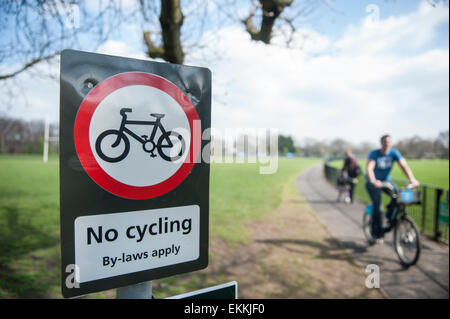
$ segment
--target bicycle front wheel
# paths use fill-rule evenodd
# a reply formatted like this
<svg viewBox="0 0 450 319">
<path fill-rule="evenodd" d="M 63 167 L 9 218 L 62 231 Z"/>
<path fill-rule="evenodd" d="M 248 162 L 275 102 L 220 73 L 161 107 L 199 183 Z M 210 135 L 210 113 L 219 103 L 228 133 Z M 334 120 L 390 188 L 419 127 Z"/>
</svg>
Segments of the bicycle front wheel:
<svg viewBox="0 0 450 319">
<path fill-rule="evenodd" d="M 365 236 L 369 244 L 369 245 L 373 245 L 375 243 L 375 239 L 373 238 L 371 229 L 372 227 L 372 215 L 367 213 L 368 212 L 364 212 L 363 217 L 363 223 L 362 221 L 363 231 Z"/>
<path fill-rule="evenodd" d="M 418 229 L 414 221 L 408 216 L 404 216 L 399 219 L 396 224 L 394 231 L 394 244 L 395 250 L 401 262 L 404 266 L 408 267 L 415 264 L 418 260 L 420 255 L 421 248 L 420 237 Z"/>
</svg>

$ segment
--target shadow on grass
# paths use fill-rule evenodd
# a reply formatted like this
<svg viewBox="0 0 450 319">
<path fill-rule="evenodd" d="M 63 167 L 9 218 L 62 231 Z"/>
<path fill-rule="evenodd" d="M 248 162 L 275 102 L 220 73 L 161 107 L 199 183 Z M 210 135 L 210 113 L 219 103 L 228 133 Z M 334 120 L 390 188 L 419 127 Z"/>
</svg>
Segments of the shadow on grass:
<svg viewBox="0 0 450 319">
<path fill-rule="evenodd" d="M 302 270 L 302 263 L 293 261 L 297 258 L 302 259 L 313 258 L 311 259 L 342 261 L 353 263 L 351 256 L 345 248 L 333 239 L 327 239 L 322 243 L 316 241 L 286 238 L 274 239 L 254 240 L 255 246 L 251 249 L 247 249 L 245 244 L 239 248 L 233 249 L 231 255 L 211 256 L 212 260 L 206 270 L 193 273 L 175 276 L 170 280 L 162 280 L 155 283 L 154 290 L 156 294 L 173 295 L 182 292 L 173 290 L 169 287 L 173 284 L 176 288 L 191 291 L 234 280 L 238 280 L 239 290 L 239 298 L 298 298 L 339 298 L 351 296 L 355 298 L 368 298 L 368 292 L 364 290 L 349 296 L 338 288 L 333 291 L 324 283 L 326 279 L 321 275 L 315 276 L 308 270 Z M 354 250 L 365 251 L 366 247 L 355 245 Z M 318 273 L 326 271 L 323 263 Z"/>
<path fill-rule="evenodd" d="M 43 298 L 47 296 L 47 292 L 51 285 L 54 285 L 54 280 L 48 280 L 50 276 L 55 277 L 51 274 L 54 267 L 58 267 L 59 259 L 59 254 L 52 254 L 34 258 L 30 256 L 29 260 L 21 261 L 25 265 L 19 266 L 20 270 L 15 266 L 18 260 L 37 250 L 51 248 L 59 244 L 59 238 L 33 225 L 29 218 L 20 218 L 20 213 L 17 207 L 5 206 L 1 207 L 4 223 L 0 225 L 0 297 L 5 298 Z M 51 260 L 46 260 L 50 257 Z"/>
<path fill-rule="evenodd" d="M 344 245 L 345 247 L 339 244 L 333 239 L 325 239 L 325 243 L 322 243 L 315 241 L 295 239 L 272 239 L 268 240 L 257 240 L 256 242 L 274 245 L 278 248 L 282 248 L 293 252 L 302 253 L 302 247 L 306 247 L 306 246 L 318 249 L 319 253 L 317 254 L 317 258 L 341 260 L 348 260 L 350 257 L 348 253 L 343 249 L 345 248 L 357 253 L 362 253 L 366 252 L 367 248 L 366 246 L 360 245 L 354 242 L 349 242 Z"/>
<path fill-rule="evenodd" d="M 316 256 L 316 258 L 324 259 L 345 260 L 352 261 L 355 259 L 351 256 L 358 255 L 363 255 L 367 253 L 370 248 L 367 244 L 359 244 L 358 242 L 350 240 L 337 242 L 335 239 L 328 238 L 322 243 L 307 240 L 289 239 L 283 239 L 261 240 L 256 242 L 269 244 L 297 253 L 302 253 L 302 247 L 306 247 L 306 246 L 318 249 L 319 252 Z M 386 262 L 391 262 L 398 263 L 399 270 L 403 270 L 397 258 L 394 251 L 392 251 L 392 257 L 378 256 L 367 254 L 364 258 L 363 263 L 367 265 L 370 264 L 375 264 L 382 265 Z M 390 243 L 386 243 L 383 245 L 390 245 Z"/>
</svg>

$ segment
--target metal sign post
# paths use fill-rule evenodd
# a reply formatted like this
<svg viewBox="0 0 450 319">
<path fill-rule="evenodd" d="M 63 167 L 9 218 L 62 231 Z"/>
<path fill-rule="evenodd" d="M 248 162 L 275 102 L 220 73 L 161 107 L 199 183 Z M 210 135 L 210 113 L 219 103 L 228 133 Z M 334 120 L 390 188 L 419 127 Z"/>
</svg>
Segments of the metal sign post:
<svg viewBox="0 0 450 319">
<path fill-rule="evenodd" d="M 152 299 L 152 283 L 150 282 L 145 282 L 137 284 L 119 288 L 117 288 L 117 293 L 116 298 L 119 299 Z"/>
</svg>

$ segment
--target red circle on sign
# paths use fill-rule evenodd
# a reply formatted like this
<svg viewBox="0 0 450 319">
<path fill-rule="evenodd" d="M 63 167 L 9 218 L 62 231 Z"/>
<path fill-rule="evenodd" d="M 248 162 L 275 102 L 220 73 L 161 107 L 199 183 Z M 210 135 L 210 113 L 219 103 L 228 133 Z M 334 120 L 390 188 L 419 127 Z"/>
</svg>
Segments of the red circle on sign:
<svg viewBox="0 0 450 319">
<path fill-rule="evenodd" d="M 76 151 L 83 167 L 91 178 L 101 187 L 109 192 L 118 196 L 130 199 L 147 199 L 160 196 L 170 191 L 180 184 L 190 173 L 199 154 L 201 141 L 195 141 L 193 137 L 201 138 L 201 133 L 194 134 L 195 123 L 200 123 L 198 115 L 194 107 L 186 95 L 175 85 L 162 77 L 152 74 L 140 72 L 127 72 L 110 77 L 99 84 L 87 95 L 81 104 L 75 120 L 74 131 L 74 139 Z M 189 124 L 191 138 L 188 153 L 183 163 L 175 173 L 165 180 L 157 184 L 146 186 L 135 186 L 126 184 L 115 179 L 105 172 L 96 160 L 92 151 L 89 139 L 89 130 L 93 114 L 100 103 L 103 99 L 116 90 L 131 85 L 143 85 L 153 87 L 164 92 L 174 99 L 183 110 L 187 117 Z"/>
</svg>

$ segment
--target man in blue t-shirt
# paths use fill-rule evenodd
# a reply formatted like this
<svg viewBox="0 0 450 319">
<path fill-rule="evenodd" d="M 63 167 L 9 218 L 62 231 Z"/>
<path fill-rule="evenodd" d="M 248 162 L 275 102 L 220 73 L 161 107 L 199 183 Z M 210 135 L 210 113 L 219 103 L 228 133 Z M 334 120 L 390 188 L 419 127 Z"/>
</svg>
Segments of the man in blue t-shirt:
<svg viewBox="0 0 450 319">
<path fill-rule="evenodd" d="M 366 168 L 366 188 L 370 196 L 373 205 L 372 222 L 372 235 L 375 240 L 383 238 L 384 232 L 382 226 L 382 218 L 380 210 L 381 198 L 381 193 L 383 186 L 383 182 L 390 182 L 397 190 L 397 187 L 390 179 L 391 170 L 395 162 L 397 162 L 413 187 L 419 186 L 419 182 L 415 178 L 406 161 L 398 150 L 392 148 L 392 143 L 390 135 L 385 135 L 381 137 L 381 149 L 374 150 L 369 153 Z"/>
</svg>

